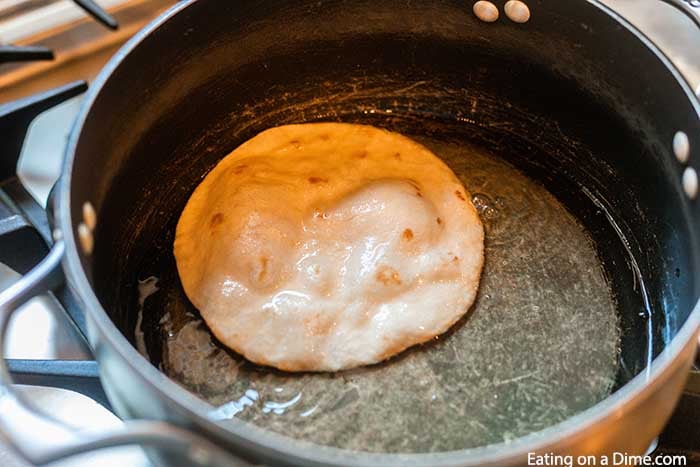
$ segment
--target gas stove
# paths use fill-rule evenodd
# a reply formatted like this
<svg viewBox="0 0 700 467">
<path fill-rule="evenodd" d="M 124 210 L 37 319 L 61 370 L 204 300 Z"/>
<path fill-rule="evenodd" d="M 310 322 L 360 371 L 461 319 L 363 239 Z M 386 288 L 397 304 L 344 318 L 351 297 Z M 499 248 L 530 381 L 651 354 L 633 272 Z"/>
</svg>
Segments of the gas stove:
<svg viewBox="0 0 700 467">
<path fill-rule="evenodd" d="M 115 50 L 132 34 L 173 1 L 108 1 L 76 0 L 74 5 L 62 0 L 0 1 L 0 42 L 11 40 L 24 45 L 0 45 L 0 219 L 0 290 L 9 286 L 46 254 L 49 229 L 43 210 L 50 190 L 58 175 L 65 142 L 87 86 L 86 80 L 92 78 Z M 23 393 L 38 406 L 61 419 L 85 429 L 103 431 L 122 423 L 111 411 L 97 378 L 97 367 L 91 360 L 90 350 L 83 336 L 84 324 L 81 312 L 69 303 L 59 306 L 60 290 L 57 294 L 39 297 L 28 303 L 11 324 L 8 346 L 9 365 Z M 78 457 L 56 464 L 67 467 L 103 465 L 145 467 L 149 464 L 139 447 L 113 449 Z M 3 440 L 0 435 L 0 465 L 10 467 L 28 467 Z M 28 23 L 32 29 L 30 37 L 23 37 Z M 107 13 L 100 5 L 111 6 L 113 13 Z M 81 12 L 81 8 L 91 16 L 94 21 Z M 8 200 L 11 192 L 16 202 Z M 34 37 L 42 38 L 35 44 Z"/>
<path fill-rule="evenodd" d="M 20 39 L 25 45 L 0 46 L 0 207 L 0 290 L 10 285 L 40 260 L 48 250 L 50 232 L 43 208 L 60 171 L 61 159 L 66 139 L 89 80 L 123 41 L 171 2 L 151 0 L 127 1 L 107 1 L 75 0 L 76 4 L 107 28 L 100 29 L 92 23 L 78 22 L 53 35 L 45 32 L 40 36 L 49 46 Z M 12 323 L 7 350 L 9 365 L 23 392 L 45 411 L 86 429 L 102 430 L 121 423 L 111 410 L 97 378 L 97 367 L 90 359 L 90 350 L 84 338 L 84 320 L 80 309 L 58 290 L 55 294 L 39 297 L 27 304 Z M 700 91 L 700 31 L 684 16 L 657 0 L 605 0 L 608 4 L 651 36 L 678 65 L 686 79 Z M 700 466 L 700 378 L 692 377 L 671 420 L 659 438 L 655 454 L 684 455 L 689 466 Z M 94 465 L 146 467 L 149 463 L 139 448 L 119 448 L 81 456 L 56 464 L 66 467 Z M 65 8 L 69 0 L 0 1 L 0 42 L 15 36 L 11 29 L 3 30 L 3 17 L 14 21 L 23 14 L 22 6 L 43 4 L 47 8 Z M 10 467 L 26 466 L 3 441 L 0 432 L 0 465 Z M 66 31 L 82 38 L 78 45 L 66 41 Z M 99 5 L 113 5 L 120 4 L 113 15 L 105 12 Z M 11 4 L 13 10 L 3 16 L 3 4 Z M 120 26 L 120 32 L 108 38 L 109 30 Z"/>
</svg>

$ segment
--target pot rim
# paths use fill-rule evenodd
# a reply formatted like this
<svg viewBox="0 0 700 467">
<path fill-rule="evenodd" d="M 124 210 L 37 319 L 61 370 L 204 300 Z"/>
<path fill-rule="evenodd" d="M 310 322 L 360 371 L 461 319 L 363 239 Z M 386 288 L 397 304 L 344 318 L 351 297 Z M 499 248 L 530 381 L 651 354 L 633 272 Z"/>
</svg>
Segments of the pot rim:
<svg viewBox="0 0 700 467">
<path fill-rule="evenodd" d="M 74 156 L 79 143 L 82 129 L 101 90 L 124 59 L 156 30 L 171 18 L 194 4 L 198 0 L 185 0 L 171 7 L 133 36 L 107 63 L 88 90 L 69 137 L 56 198 L 56 214 L 57 226 L 62 233 L 66 247 L 63 267 L 69 283 L 80 298 L 100 337 L 112 347 L 135 371 L 139 378 L 161 397 L 177 405 L 198 426 L 205 429 L 219 439 L 228 439 L 244 449 L 250 449 L 267 457 L 274 456 L 287 462 L 294 460 L 305 463 L 354 465 L 358 466 L 385 465 L 443 466 L 501 464 L 513 459 L 521 459 L 531 452 L 549 452 L 562 443 L 583 436 L 597 425 L 613 419 L 637 406 L 668 378 L 679 364 L 678 357 L 695 338 L 700 325 L 700 299 L 679 331 L 647 368 L 611 395 L 589 408 L 557 424 L 511 441 L 456 451 L 414 454 L 393 454 L 352 451 L 315 444 L 272 432 L 235 418 L 224 421 L 215 421 L 207 416 L 215 407 L 202 400 L 167 377 L 142 356 L 116 327 L 93 291 L 81 263 L 71 213 L 70 191 Z M 621 16 L 598 0 L 585 0 L 590 4 L 601 10 L 634 35 L 661 61 L 691 100 L 696 117 L 700 118 L 700 106 L 693 91 L 670 60 L 642 33 Z"/>
</svg>

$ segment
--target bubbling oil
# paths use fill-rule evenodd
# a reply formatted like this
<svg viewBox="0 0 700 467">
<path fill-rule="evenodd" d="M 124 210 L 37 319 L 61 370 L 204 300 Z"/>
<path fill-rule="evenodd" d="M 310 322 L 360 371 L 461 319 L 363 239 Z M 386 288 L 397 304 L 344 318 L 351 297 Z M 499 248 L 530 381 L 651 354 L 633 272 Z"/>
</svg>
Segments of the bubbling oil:
<svg viewBox="0 0 700 467">
<path fill-rule="evenodd" d="M 416 138 L 439 156 L 453 169 L 470 193 L 486 229 L 485 261 L 478 296 L 469 313 L 446 334 L 377 365 L 336 373 L 287 373 L 254 365 L 217 342 L 183 293 L 173 263 L 162 271 L 148 271 L 160 278 L 156 288 L 148 281 L 151 295 L 145 298 L 141 313 L 157 315 L 157 331 L 150 344 L 159 347 L 161 371 L 215 406 L 210 415 L 219 420 L 238 418 L 269 430 L 315 443 L 352 450 L 391 453 L 423 453 L 465 449 L 510 440 L 548 427 L 597 403 L 611 393 L 618 367 L 620 332 L 614 300 L 591 238 L 573 216 L 546 189 L 505 162 L 477 148 Z"/>
</svg>

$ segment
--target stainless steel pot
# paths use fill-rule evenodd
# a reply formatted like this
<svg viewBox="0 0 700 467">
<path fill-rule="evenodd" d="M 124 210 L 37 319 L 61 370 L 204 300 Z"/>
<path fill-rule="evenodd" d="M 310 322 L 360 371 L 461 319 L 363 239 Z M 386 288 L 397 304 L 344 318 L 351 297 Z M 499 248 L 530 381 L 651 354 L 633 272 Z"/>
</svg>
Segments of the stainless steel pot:
<svg viewBox="0 0 700 467">
<path fill-rule="evenodd" d="M 698 166 L 700 142 L 700 104 L 673 64 L 643 34 L 598 1 L 564 2 L 538 0 L 529 2 L 533 20 L 523 26 L 502 22 L 495 26 L 479 23 L 471 14 L 471 4 L 444 2 L 419 6 L 400 1 L 376 3 L 359 1 L 238 3 L 192 0 L 178 4 L 138 34 L 111 60 L 91 87 L 69 141 L 63 173 L 55 193 L 53 247 L 45 260 L 0 296 L 0 336 L 4 336 L 10 316 L 24 301 L 54 286 L 61 270 L 85 315 L 89 340 L 99 365 L 102 382 L 116 412 L 128 420 L 122 430 L 106 433 L 79 433 L 53 420 L 15 392 L 6 365 L 0 365 L 0 426 L 27 461 L 40 465 L 101 447 L 137 444 L 147 447 L 153 458 L 171 465 L 240 465 L 248 462 L 287 465 L 423 465 L 427 466 L 526 465 L 529 453 L 602 456 L 617 452 L 642 454 L 662 428 L 674 408 L 695 356 L 700 320 L 700 252 L 698 234 L 700 211 L 689 178 Z M 355 62 L 364 64 L 372 49 L 350 50 L 354 36 L 381 45 L 375 67 L 405 66 L 409 50 L 414 61 L 406 75 L 416 72 L 415 67 L 431 61 L 435 71 L 470 73 L 454 63 L 455 54 L 484 49 L 485 76 L 453 84 L 457 90 L 496 82 L 515 97 L 520 88 L 506 80 L 517 69 L 488 68 L 499 60 L 529 68 L 527 60 L 580 88 L 591 106 L 619 117 L 647 150 L 634 155 L 604 151 L 615 183 L 592 184 L 587 178 L 599 167 L 597 159 L 579 160 L 581 186 L 608 201 L 596 207 L 615 213 L 623 220 L 620 229 L 630 228 L 630 248 L 658 296 L 660 312 L 665 316 L 659 351 L 651 363 L 602 402 L 550 428 L 509 442 L 452 452 L 425 454 L 371 454 L 305 444 L 234 419 L 225 423 L 211 419 L 212 406 L 176 384 L 143 358 L 125 335 L 127 317 L 105 278 L 118 282 L 141 247 L 137 241 L 124 240 L 144 235 L 129 213 L 140 209 L 141 186 L 147 186 L 155 200 L 173 195 L 173 205 L 166 199 L 161 205 L 175 209 L 208 166 L 256 128 L 233 131 L 215 125 L 228 110 L 287 84 L 285 70 L 272 71 L 244 89 L 232 86 L 224 92 L 219 84 L 246 67 L 253 68 L 273 47 L 295 59 L 296 70 L 316 69 L 333 77 L 335 72 L 349 73 Z M 84 202 L 94 204 L 98 219 L 94 251 L 78 242 Z M 535 105 L 548 95 L 535 86 L 540 72 L 523 71 L 519 77 L 533 96 L 521 96 L 524 105 Z M 331 69 L 322 65 L 324 57 L 303 53 L 305 43 L 324 44 L 340 56 Z M 683 282 L 675 285 L 652 264 L 658 259 L 681 265 Z M 690 152 L 688 162 L 677 163 L 672 137 L 679 132 L 687 136 Z M 436 105 L 443 114 L 458 115 L 462 102 L 447 103 L 424 96 L 426 108 Z M 206 144 L 222 148 L 194 164 L 192 153 L 202 150 L 202 129 L 209 127 Z M 565 132 L 568 120 L 559 102 L 545 102 L 544 111 L 556 113 Z M 628 193 L 648 216 L 632 225 Z M 692 1 L 670 2 L 699 22 L 698 8 Z M 549 159 L 519 161 L 523 166 L 562 169 Z M 616 135 L 603 132 L 591 145 L 601 147 Z M 155 140 L 165 145 L 149 159 L 144 156 Z M 183 186 L 182 190 L 157 192 L 157 186 Z M 150 211 L 149 223 L 158 224 L 159 214 Z M 301 118 L 281 112 L 281 121 Z M 373 65 L 362 70 L 371 82 Z M 257 127 L 281 122 L 262 119 Z M 645 197 L 651 189 L 658 190 L 659 197 Z M 656 220 L 671 226 L 662 232 Z M 369 95 L 368 100 L 384 99 L 383 95 Z M 297 93 L 301 101 L 314 95 Z"/>
</svg>

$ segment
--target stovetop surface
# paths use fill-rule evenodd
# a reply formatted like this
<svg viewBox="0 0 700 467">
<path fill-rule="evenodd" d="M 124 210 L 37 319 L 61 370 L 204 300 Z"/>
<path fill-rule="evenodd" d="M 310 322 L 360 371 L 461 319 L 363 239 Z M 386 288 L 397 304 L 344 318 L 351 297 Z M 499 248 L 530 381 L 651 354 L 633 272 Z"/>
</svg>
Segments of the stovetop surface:
<svg viewBox="0 0 700 467">
<path fill-rule="evenodd" d="M 23 307 L 11 324 L 6 354 L 8 358 L 45 360 L 57 359 L 68 360 L 84 360 L 92 358 L 88 348 L 72 326 L 68 325 L 53 302 L 44 297 L 37 297 Z M 50 189 L 60 173 L 61 154 L 75 116 L 83 97 L 79 96 L 55 107 L 38 117 L 31 126 L 23 148 L 20 163 L 20 178 L 39 202 L 44 206 Z M 82 394 L 62 389 L 33 386 L 22 386 L 22 391 L 26 393 L 36 405 L 67 421 L 78 424 L 82 429 L 99 431 L 118 426 L 121 422 L 112 412 Z M 150 467 L 149 463 L 140 448 L 127 447 L 106 450 L 93 454 L 83 455 L 53 465 L 57 467 Z M 0 467 L 30 467 L 27 463 L 13 453 L 0 436 Z M 0 262 L 0 290 L 4 289 L 20 277 L 17 273 Z"/>
<path fill-rule="evenodd" d="M 49 191 L 59 174 L 63 149 L 74 118 L 78 111 L 82 97 L 78 96 L 55 107 L 38 117 L 31 126 L 23 147 L 19 167 L 19 178 L 39 202 L 44 205 Z M 90 358 L 89 350 L 71 326 L 67 326 L 62 319 L 57 319 L 51 301 L 41 297 L 31 301 L 12 323 L 7 352 L 9 358 L 26 359 L 51 359 L 80 360 Z M 700 46 L 700 31 L 695 30 L 687 19 L 657 0 L 603 0 L 608 4 L 642 27 L 662 46 L 667 54 L 675 57 L 687 79 L 700 91 Z M 85 396 L 65 390 L 32 386 L 21 387 L 40 407 L 78 423 L 88 429 L 105 429 L 122 423 L 111 412 Z M 656 453 L 685 455 L 689 466 L 700 466 L 700 396 L 685 395 L 671 422 L 660 439 L 660 446 Z M 94 454 L 81 456 L 54 465 L 64 467 L 93 466 L 122 466 L 145 467 L 149 465 L 140 448 L 117 448 Z M 8 449 L 0 436 L 0 467 L 26 467 L 27 465 Z M 19 278 L 18 274 L 0 263 L 0 291 Z M 4 103 L 3 91 L 0 87 L 0 103 Z M 70 79 L 83 79 L 89 76 L 79 75 Z M 92 64 L 91 70 L 98 68 L 101 63 Z M 106 57 L 100 56 L 99 60 L 104 61 Z"/>
</svg>

